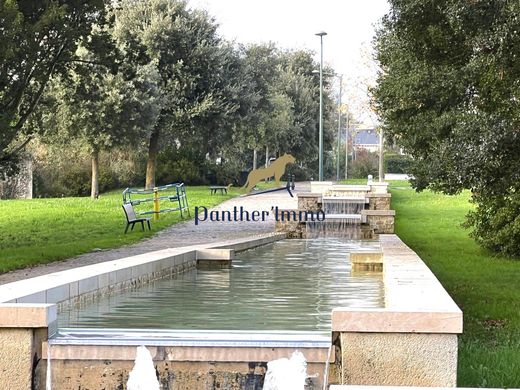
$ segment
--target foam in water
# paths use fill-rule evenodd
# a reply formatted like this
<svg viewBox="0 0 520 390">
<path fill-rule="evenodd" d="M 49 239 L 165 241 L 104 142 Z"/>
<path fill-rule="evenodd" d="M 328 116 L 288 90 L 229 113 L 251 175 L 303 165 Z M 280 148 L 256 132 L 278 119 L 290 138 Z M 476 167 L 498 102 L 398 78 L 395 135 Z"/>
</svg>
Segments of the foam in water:
<svg viewBox="0 0 520 390">
<path fill-rule="evenodd" d="M 151 354 L 145 346 L 139 346 L 137 349 L 134 367 L 130 373 L 127 385 L 127 390 L 159 390 L 159 383 L 156 376 L 156 371 L 153 362 Z"/>
<path fill-rule="evenodd" d="M 290 359 L 283 358 L 268 362 L 268 368 L 264 382 L 263 390 L 303 390 L 307 376 L 307 363 L 303 354 L 299 351 L 294 351 Z"/>
</svg>

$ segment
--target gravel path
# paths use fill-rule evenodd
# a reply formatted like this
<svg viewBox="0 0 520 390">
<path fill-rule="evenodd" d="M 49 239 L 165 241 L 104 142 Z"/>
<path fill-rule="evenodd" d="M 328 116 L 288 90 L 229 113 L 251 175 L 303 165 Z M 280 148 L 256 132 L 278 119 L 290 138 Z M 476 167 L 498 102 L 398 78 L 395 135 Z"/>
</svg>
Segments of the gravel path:
<svg viewBox="0 0 520 390">
<path fill-rule="evenodd" d="M 274 219 L 272 207 L 277 206 L 282 209 L 297 208 L 297 197 L 291 198 L 285 190 L 272 193 L 243 197 L 233 198 L 212 209 L 219 211 L 228 210 L 233 211 L 235 206 L 239 211 L 241 206 L 245 211 L 269 211 L 269 218 L 264 222 L 222 222 L 202 221 L 196 226 L 193 220 L 176 224 L 159 232 L 152 237 L 124 247 L 87 253 L 73 258 L 0 274 L 0 284 L 3 284 L 77 267 L 83 266 L 168 248 L 224 241 L 258 234 L 274 232 Z M 308 191 L 310 187 L 308 183 L 297 183 L 295 188 L 299 191 Z M 138 230 L 128 234 L 139 234 Z"/>
</svg>

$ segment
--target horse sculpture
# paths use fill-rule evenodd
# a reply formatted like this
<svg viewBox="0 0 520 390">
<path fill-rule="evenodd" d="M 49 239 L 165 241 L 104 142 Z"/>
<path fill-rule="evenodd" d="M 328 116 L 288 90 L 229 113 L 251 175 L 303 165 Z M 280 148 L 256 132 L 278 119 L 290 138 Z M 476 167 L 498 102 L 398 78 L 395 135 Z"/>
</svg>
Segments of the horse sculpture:
<svg viewBox="0 0 520 390">
<path fill-rule="evenodd" d="M 253 170 L 248 174 L 247 180 L 245 184 L 242 188 L 245 187 L 247 192 L 251 192 L 252 189 L 262 180 L 266 180 L 274 176 L 275 181 L 277 186 L 279 185 L 280 179 L 285 172 L 286 165 L 290 163 L 295 163 L 295 158 L 291 155 L 286 153 L 274 161 L 266 168 L 261 168 Z"/>
</svg>

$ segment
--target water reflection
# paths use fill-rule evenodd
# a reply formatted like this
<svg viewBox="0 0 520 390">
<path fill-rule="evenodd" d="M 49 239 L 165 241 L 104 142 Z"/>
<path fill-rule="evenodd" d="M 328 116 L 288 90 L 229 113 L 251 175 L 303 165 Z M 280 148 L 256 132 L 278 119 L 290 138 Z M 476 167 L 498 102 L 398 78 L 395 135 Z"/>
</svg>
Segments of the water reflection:
<svg viewBox="0 0 520 390">
<path fill-rule="evenodd" d="M 323 238 L 314 240 L 284 240 L 249 251 L 238 254 L 231 269 L 211 271 L 193 270 L 171 279 L 160 280 L 135 290 L 104 297 L 84 305 L 73 307 L 61 313 L 58 319 L 60 327 L 159 328 L 186 329 L 252 330 L 284 330 L 329 331 L 331 309 L 338 306 L 361 307 L 382 307 L 384 301 L 381 275 L 369 274 L 352 276 L 347 253 L 354 249 L 374 250 L 375 242 L 348 242 L 333 238 Z"/>
</svg>

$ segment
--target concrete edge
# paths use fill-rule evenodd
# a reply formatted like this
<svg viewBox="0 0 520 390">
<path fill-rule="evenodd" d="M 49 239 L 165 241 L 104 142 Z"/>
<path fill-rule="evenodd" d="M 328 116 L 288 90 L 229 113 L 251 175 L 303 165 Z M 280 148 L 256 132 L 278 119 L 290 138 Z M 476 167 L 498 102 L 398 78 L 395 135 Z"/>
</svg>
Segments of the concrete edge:
<svg viewBox="0 0 520 390">
<path fill-rule="evenodd" d="M 178 270 L 182 271 L 196 266 L 197 251 L 204 253 L 215 253 L 220 250 L 238 252 L 274 242 L 285 238 L 285 233 L 269 233 L 261 235 L 239 239 L 208 244 L 166 249 L 71 269 L 5 284 L 0 286 L 0 303 L 8 303 L 12 305 L 3 310 L 17 309 L 15 304 L 57 304 L 81 297 L 114 290 L 114 286 L 118 286 L 116 290 L 158 279 Z M 14 311 L 13 316 L 19 315 Z"/>
<path fill-rule="evenodd" d="M 193 346 L 160 346 L 144 344 L 151 353 L 153 360 L 164 360 L 164 350 L 168 348 L 167 360 L 171 361 L 198 362 L 235 362 L 270 361 L 291 356 L 295 349 L 303 353 L 308 363 L 326 363 L 329 347 L 307 347 L 303 346 L 291 347 L 236 347 L 227 345 L 215 347 Z M 134 361 L 137 345 L 96 345 L 79 347 L 75 345 L 51 345 L 50 356 L 52 360 L 82 360 L 93 361 L 105 360 Z M 45 361 L 48 356 L 49 343 L 44 342 L 42 346 L 42 356 Z M 336 355 L 332 351 L 329 362 L 333 363 Z"/>
<path fill-rule="evenodd" d="M 453 390 L 453 387 L 429 387 L 407 386 L 382 386 L 348 385 L 331 385 L 328 390 L 426 390 L 424 389 L 433 390 Z M 487 390 L 484 388 L 462 388 L 465 390 Z M 508 390 L 520 390 L 511 388 Z M 499 390 L 497 388 L 492 390 Z M 491 390 L 490 388 L 486 388 L 489 390 Z"/>
<path fill-rule="evenodd" d="M 0 328 L 45 328 L 56 321 L 57 317 L 57 309 L 56 305 L 50 304 L 15 304 L 10 303 L 6 304 L 0 304 Z"/>
<path fill-rule="evenodd" d="M 395 216 L 395 210 L 368 210 L 364 209 L 366 210 L 361 210 L 361 215 L 364 216 Z"/>
<path fill-rule="evenodd" d="M 409 333 L 437 333 L 460 334 L 463 330 L 463 313 L 446 291 L 436 277 L 417 254 L 403 243 L 401 239 L 395 234 L 381 234 L 379 239 L 383 256 L 383 276 L 385 291 L 385 309 L 334 308 L 332 314 L 332 332 Z"/>
</svg>

